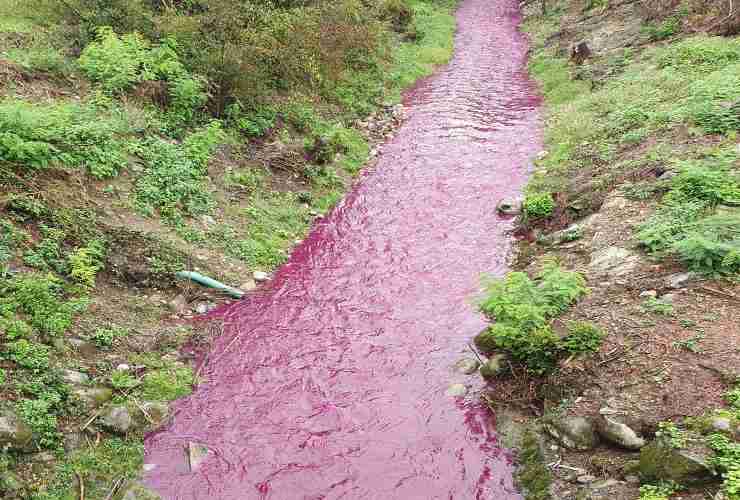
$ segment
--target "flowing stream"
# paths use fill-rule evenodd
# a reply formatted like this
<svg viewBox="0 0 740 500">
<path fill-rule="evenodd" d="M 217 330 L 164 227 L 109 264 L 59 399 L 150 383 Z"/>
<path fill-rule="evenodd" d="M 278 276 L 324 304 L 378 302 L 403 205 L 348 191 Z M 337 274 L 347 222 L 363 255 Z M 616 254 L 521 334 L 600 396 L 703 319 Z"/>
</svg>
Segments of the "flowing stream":
<svg viewBox="0 0 740 500">
<path fill-rule="evenodd" d="M 347 196 L 328 217 L 320 220 L 267 287 L 224 311 L 225 329 L 200 371 L 204 381 L 191 396 L 176 403 L 172 424 L 147 437 L 147 483 L 166 499 L 199 500 L 390 499 L 520 499 L 512 480 L 511 456 L 497 441 L 492 417 L 475 392 L 483 385 L 478 375 L 468 376 L 453 371 L 454 362 L 471 354 L 466 345 L 486 324 L 473 305 L 484 273 L 499 275 L 505 272 L 512 222 L 496 215 L 496 200 L 519 194 L 541 143 L 537 92 L 526 73 L 527 42 L 517 29 L 521 19 L 517 0 L 462 0 L 457 15 L 456 51 L 451 63 L 404 94 L 406 121 Z M 204 444 L 212 451 L 192 473 L 184 450 L 189 442 Z M 464 383 L 470 388 L 465 398 L 446 394 L 452 383 Z"/>
</svg>

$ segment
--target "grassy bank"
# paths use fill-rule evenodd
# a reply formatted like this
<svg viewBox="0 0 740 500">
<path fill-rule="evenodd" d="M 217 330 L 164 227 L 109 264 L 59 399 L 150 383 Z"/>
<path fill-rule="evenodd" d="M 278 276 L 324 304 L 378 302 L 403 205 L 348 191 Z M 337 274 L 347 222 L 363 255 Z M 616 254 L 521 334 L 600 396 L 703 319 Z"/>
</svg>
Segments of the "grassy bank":
<svg viewBox="0 0 740 500">
<path fill-rule="evenodd" d="M 494 388 L 488 399 L 492 407 L 515 406 L 521 415 L 530 415 L 530 430 L 544 423 L 546 430 L 522 445 L 520 480 L 528 498 L 729 498 L 738 498 L 737 363 L 739 358 L 740 222 L 740 45 L 736 35 L 739 18 L 724 5 L 691 0 L 683 2 L 588 2 L 574 1 L 549 2 L 546 15 L 536 6 L 527 7 L 524 28 L 533 42 L 529 69 L 544 94 L 545 146 L 528 185 L 518 221 L 521 236 L 516 272 L 497 282 L 482 306 L 493 325 L 476 342 L 499 369 L 485 371 Z M 547 273 L 552 260 L 583 277 L 586 289 L 568 309 L 549 310 Z M 672 461 L 684 453 L 701 455 L 703 487 L 681 474 Z M 608 434 L 605 415 L 628 427 L 640 439 L 628 446 Z M 569 425 L 580 426 L 593 441 L 575 445 L 557 434 Z M 582 325 L 584 334 L 572 343 L 574 325 Z M 562 278 L 558 293 L 565 294 L 573 285 Z M 574 55 L 574 47 L 583 42 L 589 48 Z M 545 469 L 553 481 L 541 478 Z"/>
<path fill-rule="evenodd" d="M 175 280 L 174 271 L 194 269 L 246 290 L 255 288 L 252 271 L 271 271 L 284 262 L 296 241 L 304 237 L 315 217 L 333 208 L 368 158 L 372 143 L 382 138 L 354 126 L 369 117 L 385 135 L 395 124 L 390 112 L 401 91 L 450 57 L 454 30 L 453 2 L 422 0 L 385 2 L 372 8 L 353 2 L 275 7 L 266 2 L 251 14 L 249 29 L 235 35 L 244 46 L 226 38 L 201 40 L 194 34 L 237 4 L 226 1 L 200 2 L 201 7 L 175 12 L 152 2 L 112 2 L 107 10 L 95 10 L 95 1 L 41 2 L 32 10 L 13 0 L 0 1 L 0 277 L 0 412 L 16 429 L 2 440 L 0 488 L 3 498 L 78 499 L 84 483 L 86 499 L 102 499 L 142 469 L 144 432 L 167 420 L 167 402 L 188 394 L 197 382 L 183 345 L 205 345 L 218 330 L 182 321 L 227 299 Z M 288 29 L 306 22 L 323 36 L 339 25 L 345 39 L 312 38 L 313 33 Z M 247 53 L 247 39 L 263 48 L 261 54 Z M 224 73 L 238 59 L 240 73 Z M 215 27 L 231 37 L 234 26 Z"/>
</svg>

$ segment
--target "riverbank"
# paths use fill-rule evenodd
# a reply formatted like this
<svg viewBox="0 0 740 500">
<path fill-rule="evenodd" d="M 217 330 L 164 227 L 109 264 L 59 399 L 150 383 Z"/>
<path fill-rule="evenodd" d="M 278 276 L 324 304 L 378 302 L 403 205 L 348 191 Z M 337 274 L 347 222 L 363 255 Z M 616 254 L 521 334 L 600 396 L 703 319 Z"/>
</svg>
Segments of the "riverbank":
<svg viewBox="0 0 740 500">
<path fill-rule="evenodd" d="M 123 494 L 129 480 L 139 476 L 143 462 L 143 435 L 171 418 L 167 403 L 190 393 L 201 377 L 194 369 L 192 353 L 203 350 L 221 330 L 215 325 L 190 320 L 233 301 L 231 297 L 176 279 L 174 273 L 185 270 L 203 273 L 248 293 L 254 293 L 351 186 L 361 169 L 403 120 L 399 92 L 450 58 L 455 25 L 452 2 L 401 1 L 370 20 L 391 50 L 366 71 L 354 71 L 329 93 L 281 88 L 250 109 L 236 109 L 212 119 L 217 96 L 214 84 L 197 73 L 205 68 L 182 68 L 183 52 L 171 53 L 157 42 L 107 34 L 81 48 L 62 25 L 19 8 L 17 1 L 0 2 L 0 263 L 0 327 L 3 347 L 0 362 L 0 444 L 0 491 L 3 498 L 66 499 L 100 499 Z M 142 69 L 122 66 L 134 56 L 168 62 L 125 89 L 115 75 Z M 176 82 L 178 95 L 167 96 Z"/>
<path fill-rule="evenodd" d="M 546 140 L 519 217 L 519 250 L 514 268 L 535 276 L 546 260 L 555 259 L 565 268 L 582 273 L 590 292 L 550 324 L 553 331 L 569 329 L 572 321 L 595 325 L 604 337 L 594 353 L 561 356 L 555 369 L 543 377 L 518 364 L 505 376 L 493 376 L 488 401 L 505 422 L 523 422 L 528 431 L 516 430 L 514 444 L 522 448 L 520 478 L 528 499 L 613 498 L 738 498 L 740 415 L 737 396 L 740 360 L 740 290 L 737 265 L 740 191 L 740 128 L 737 17 L 724 6 L 690 2 L 662 6 L 655 2 L 572 2 L 555 2 L 544 16 L 537 5 L 529 6 L 524 27 L 532 39 L 530 71 L 539 80 L 546 104 Z"/>
</svg>

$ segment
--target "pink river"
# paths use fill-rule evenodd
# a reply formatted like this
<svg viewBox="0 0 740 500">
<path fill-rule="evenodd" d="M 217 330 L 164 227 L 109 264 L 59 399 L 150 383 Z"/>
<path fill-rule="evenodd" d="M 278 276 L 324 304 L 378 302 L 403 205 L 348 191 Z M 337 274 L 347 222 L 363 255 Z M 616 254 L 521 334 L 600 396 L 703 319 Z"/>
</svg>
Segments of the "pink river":
<svg viewBox="0 0 740 500">
<path fill-rule="evenodd" d="M 176 403 L 172 422 L 146 440 L 146 483 L 166 499 L 191 500 L 308 499 L 418 500 L 520 499 L 512 480 L 512 456 L 498 442 L 492 414 L 480 401 L 481 377 L 458 374 L 452 366 L 461 358 L 472 356 L 466 345 L 486 323 L 474 308 L 482 274 L 500 275 L 505 272 L 512 222 L 496 215 L 497 199 L 519 195 L 541 144 L 538 91 L 526 74 L 528 40 L 517 30 L 521 19 L 517 0 L 462 0 L 457 11 L 456 51 L 451 63 L 404 94 L 406 120 L 341 203 L 327 217 L 320 219 L 267 286 L 224 311 L 224 330 L 201 369 L 202 383 L 192 395 Z M 184 449 L 191 442 L 203 444 L 212 450 L 204 462 L 191 473 Z M 447 390 L 454 382 L 468 385 L 468 396 L 449 396 Z"/>
</svg>

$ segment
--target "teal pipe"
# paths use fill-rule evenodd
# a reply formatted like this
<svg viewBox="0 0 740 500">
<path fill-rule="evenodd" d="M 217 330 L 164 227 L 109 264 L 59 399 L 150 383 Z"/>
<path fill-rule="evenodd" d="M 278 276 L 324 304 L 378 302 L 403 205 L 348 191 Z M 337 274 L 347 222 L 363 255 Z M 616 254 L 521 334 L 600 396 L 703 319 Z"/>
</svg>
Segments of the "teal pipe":
<svg viewBox="0 0 740 500">
<path fill-rule="evenodd" d="M 176 273 L 177 278 L 189 279 L 197 283 L 226 293 L 235 298 L 243 298 L 244 292 L 238 289 L 229 286 L 208 277 L 196 272 L 185 271 L 181 271 Z"/>
</svg>

